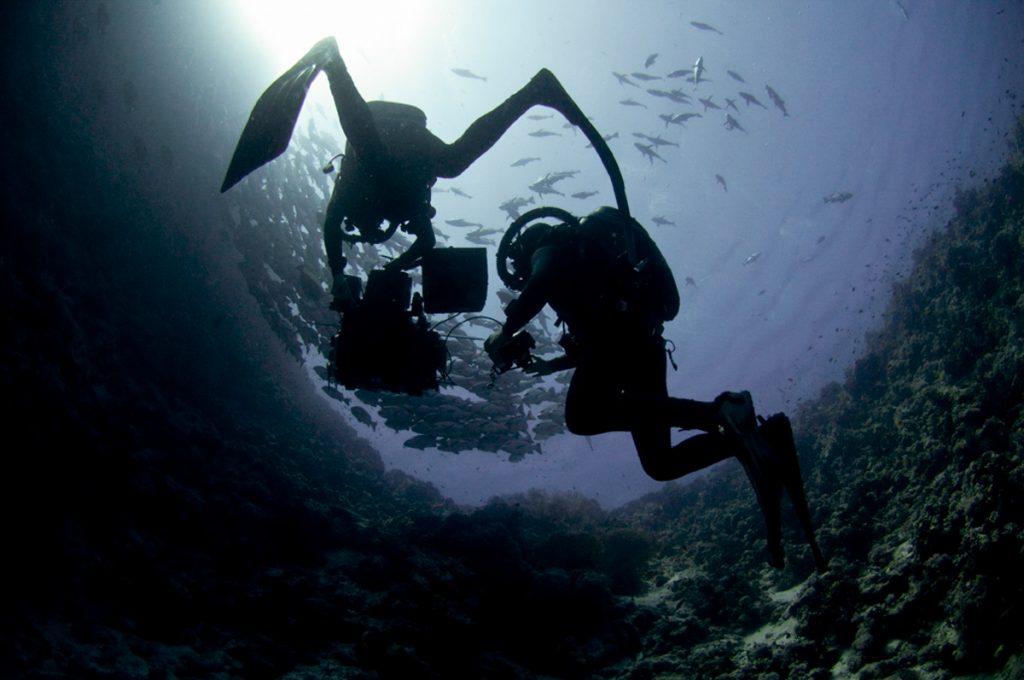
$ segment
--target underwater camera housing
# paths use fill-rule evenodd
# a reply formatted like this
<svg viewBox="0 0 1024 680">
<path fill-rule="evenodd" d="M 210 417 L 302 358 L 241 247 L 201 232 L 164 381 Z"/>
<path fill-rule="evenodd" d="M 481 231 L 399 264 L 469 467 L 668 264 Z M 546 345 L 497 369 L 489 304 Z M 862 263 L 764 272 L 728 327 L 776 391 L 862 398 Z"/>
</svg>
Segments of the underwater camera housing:
<svg viewBox="0 0 1024 680">
<path fill-rule="evenodd" d="M 368 275 L 364 294 L 355 300 L 343 314 L 340 329 L 332 341 L 329 370 L 333 378 L 348 389 L 358 388 L 415 394 L 439 387 L 440 376 L 444 375 L 449 355 L 439 333 L 428 325 L 427 313 L 479 312 L 485 304 L 487 288 L 486 248 L 439 248 L 429 252 L 422 260 L 423 292 L 413 292 L 411 276 L 404 271 L 385 269 L 373 270 Z"/>
<path fill-rule="evenodd" d="M 526 330 L 521 330 L 513 336 L 510 341 L 491 354 L 491 358 L 494 365 L 494 370 L 498 373 L 505 373 L 514 367 L 525 368 L 533 361 L 532 350 L 536 345 L 534 338 Z"/>
</svg>

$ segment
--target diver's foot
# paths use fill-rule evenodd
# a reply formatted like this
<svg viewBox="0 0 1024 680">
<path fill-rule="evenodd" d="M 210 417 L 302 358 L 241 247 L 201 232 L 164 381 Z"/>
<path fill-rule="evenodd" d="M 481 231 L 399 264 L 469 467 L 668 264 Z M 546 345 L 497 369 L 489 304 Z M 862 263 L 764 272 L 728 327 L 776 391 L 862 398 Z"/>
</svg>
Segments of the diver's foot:
<svg viewBox="0 0 1024 680">
<path fill-rule="evenodd" d="M 537 103 L 551 107 L 563 114 L 569 122 L 576 126 L 580 125 L 585 118 L 582 112 L 566 91 L 555 75 L 548 68 L 543 68 L 529 81 L 537 99 Z"/>
<path fill-rule="evenodd" d="M 751 396 L 747 390 L 740 392 L 724 392 L 714 399 L 714 403 L 717 407 L 717 415 L 719 423 L 726 433 L 732 435 L 740 437 L 744 435 L 753 433 L 756 429 L 757 423 Z"/>
<path fill-rule="evenodd" d="M 822 574 L 828 570 L 827 563 L 816 541 L 806 497 L 791 425 L 788 417 L 782 413 L 778 413 L 765 420 L 763 419 L 757 431 L 771 449 L 781 485 L 786 489 L 811 549 L 817 571 Z"/>
<path fill-rule="evenodd" d="M 332 36 L 328 36 L 317 42 L 307 53 L 302 61 L 306 61 L 324 66 L 335 61 L 340 61 L 340 55 L 336 39 Z"/>
</svg>

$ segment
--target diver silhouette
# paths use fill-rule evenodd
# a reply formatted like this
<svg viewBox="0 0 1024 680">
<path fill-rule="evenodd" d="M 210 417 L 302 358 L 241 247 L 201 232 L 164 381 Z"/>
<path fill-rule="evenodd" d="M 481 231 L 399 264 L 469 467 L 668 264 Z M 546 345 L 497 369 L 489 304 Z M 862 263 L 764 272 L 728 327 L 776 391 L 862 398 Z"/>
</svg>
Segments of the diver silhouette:
<svg viewBox="0 0 1024 680">
<path fill-rule="evenodd" d="M 222 193 L 253 171 L 282 153 L 287 147 L 309 86 L 318 74 L 325 71 L 347 143 L 327 210 L 323 230 L 329 267 L 334 279 L 334 308 L 342 310 L 351 295 L 343 271 L 346 264 L 342 242 L 383 243 L 400 227 L 415 237 L 411 247 L 386 265 L 393 270 L 413 268 L 436 243 L 431 221 L 436 212 L 430 203 L 430 189 L 437 179 L 459 176 L 500 139 L 513 123 L 535 104 L 556 109 L 572 124 L 580 128 L 596 150 L 611 179 L 619 208 L 627 209 L 621 173 L 605 141 L 550 71 L 543 69 L 504 102 L 472 123 L 454 143 L 447 144 L 427 130 L 425 114 L 415 106 L 392 102 L 363 100 L 347 70 L 333 37 L 324 38 L 264 92 L 258 100 L 241 135 L 222 185 Z"/>
<path fill-rule="evenodd" d="M 789 421 L 782 413 L 758 424 L 749 392 L 723 392 L 712 403 L 668 396 L 666 380 L 666 342 L 662 335 L 664 322 L 677 316 L 680 300 L 674 277 L 660 250 L 640 224 L 620 211 L 606 206 L 579 221 L 559 209 L 539 208 L 525 214 L 513 224 L 498 250 L 498 269 L 505 283 L 521 294 L 507 305 L 504 326 L 489 337 L 484 346 L 497 366 L 510 366 L 509 347 L 523 347 L 517 334 L 545 305 L 550 305 L 567 328 L 561 342 L 566 354 L 551 360 L 519 358 L 524 370 L 541 375 L 575 366 L 566 399 L 565 420 L 570 433 L 592 435 L 616 431 L 630 432 L 644 471 L 656 481 L 673 480 L 732 457 L 739 459 L 748 473 L 766 521 L 769 564 L 782 568 L 780 504 L 783 486 L 789 492 L 811 547 L 819 572 L 827 567 L 814 538 Z M 672 427 L 704 431 L 672 446 L 670 442 Z M 530 220 L 553 216 L 563 220 L 560 224 L 539 223 L 522 229 Z"/>
</svg>

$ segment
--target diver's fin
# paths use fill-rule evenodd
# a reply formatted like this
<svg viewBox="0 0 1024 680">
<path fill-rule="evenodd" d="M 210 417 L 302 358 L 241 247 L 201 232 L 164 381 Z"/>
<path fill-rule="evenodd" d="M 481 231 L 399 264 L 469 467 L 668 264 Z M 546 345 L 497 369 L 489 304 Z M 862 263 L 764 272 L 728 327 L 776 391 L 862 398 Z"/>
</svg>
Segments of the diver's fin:
<svg viewBox="0 0 1024 680">
<path fill-rule="evenodd" d="M 321 56 L 322 52 L 314 48 L 265 90 L 255 105 L 238 142 L 221 188 L 222 193 L 228 190 L 251 172 L 283 153 L 287 147 L 308 90 L 312 82 L 323 67 Z"/>
<path fill-rule="evenodd" d="M 782 487 L 776 471 L 769 447 L 760 432 L 741 435 L 744 450 L 738 457 L 754 489 L 756 497 L 765 521 L 768 562 L 773 568 L 782 569 L 785 563 L 781 540 L 781 505 Z"/>
<path fill-rule="evenodd" d="M 716 399 L 718 406 L 718 417 L 728 437 L 734 440 L 740 449 L 737 455 L 754 489 L 757 500 L 765 520 L 768 561 L 774 568 L 783 568 L 785 563 L 781 542 L 781 514 L 780 510 L 782 490 L 777 462 L 770 443 L 758 427 L 752 400 L 749 391 L 736 392 L 725 392 Z"/>
<path fill-rule="evenodd" d="M 768 418 L 757 431 L 770 443 L 779 467 L 779 476 L 794 507 L 795 512 L 809 544 L 818 574 L 828 571 L 828 565 L 816 541 L 804 487 L 790 421 L 784 413 L 778 413 Z"/>
</svg>

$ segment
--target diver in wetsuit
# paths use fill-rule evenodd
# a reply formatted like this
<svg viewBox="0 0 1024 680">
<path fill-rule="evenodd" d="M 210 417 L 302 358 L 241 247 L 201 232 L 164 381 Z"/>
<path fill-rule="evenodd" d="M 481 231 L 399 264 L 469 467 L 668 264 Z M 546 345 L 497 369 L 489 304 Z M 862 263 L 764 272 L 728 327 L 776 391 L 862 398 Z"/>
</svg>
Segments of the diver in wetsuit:
<svg viewBox="0 0 1024 680">
<path fill-rule="evenodd" d="M 416 238 L 411 248 L 387 265 L 392 271 L 414 268 L 436 243 L 431 221 L 436 212 L 430 203 L 430 190 L 438 178 L 456 178 L 485 153 L 534 105 L 547 106 L 561 113 L 569 123 L 581 130 L 599 155 L 612 183 L 618 206 L 627 207 L 622 175 L 606 142 L 548 69 L 541 69 L 524 86 L 472 123 L 456 141 L 447 144 L 427 129 L 425 113 L 417 107 L 402 103 L 364 100 L 350 76 L 333 37 L 321 40 L 261 95 L 245 125 L 220 191 L 226 191 L 255 169 L 285 152 L 308 89 L 319 73 L 326 73 L 347 144 L 324 221 L 324 235 L 329 267 L 334 278 L 335 309 L 342 311 L 350 300 L 342 245 L 343 241 L 380 243 L 390 238 L 399 227 Z"/>
<path fill-rule="evenodd" d="M 668 396 L 666 381 L 666 348 L 662 324 L 676 316 L 680 297 L 671 271 L 654 242 L 636 221 L 607 206 L 574 224 L 536 224 L 524 230 L 507 252 L 521 285 L 521 294 L 506 306 L 506 322 L 484 345 L 490 355 L 497 358 L 514 337 L 547 303 L 569 329 L 562 342 L 566 354 L 553 360 L 534 359 L 524 370 L 541 375 L 575 366 L 566 399 L 565 418 L 569 432 L 586 436 L 615 431 L 630 431 L 644 471 L 659 482 L 675 479 L 736 456 L 748 471 L 765 515 L 768 532 L 769 563 L 777 567 L 783 566 L 779 513 L 781 488 L 784 484 L 798 507 L 802 496 L 802 481 L 795 491 L 792 466 L 796 458 L 790 430 L 776 421 L 759 428 L 749 392 L 723 392 L 712 403 Z M 670 440 L 671 427 L 704 431 L 673 446 Z M 810 536 L 819 570 L 825 563 Z"/>
</svg>

